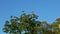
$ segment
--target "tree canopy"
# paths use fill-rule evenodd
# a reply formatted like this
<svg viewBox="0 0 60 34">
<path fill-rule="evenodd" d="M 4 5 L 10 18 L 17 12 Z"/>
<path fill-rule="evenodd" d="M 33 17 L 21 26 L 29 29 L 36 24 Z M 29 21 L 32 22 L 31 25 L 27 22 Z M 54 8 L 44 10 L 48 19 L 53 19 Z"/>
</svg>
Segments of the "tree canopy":
<svg viewBox="0 0 60 34">
<path fill-rule="evenodd" d="M 11 18 L 8 22 L 8 20 L 4 22 L 6 23 L 4 25 L 3 32 L 4 32 L 8 34 L 59 34 L 60 30 L 59 28 L 60 26 L 60 18 L 57 18 L 56 21 L 51 24 L 48 24 L 47 21 L 41 21 L 35 20 L 39 18 L 38 17 L 34 12 L 32 14 L 28 14 L 24 13 L 24 10 L 23 13 L 19 16 L 21 17 L 11 16 Z"/>
</svg>

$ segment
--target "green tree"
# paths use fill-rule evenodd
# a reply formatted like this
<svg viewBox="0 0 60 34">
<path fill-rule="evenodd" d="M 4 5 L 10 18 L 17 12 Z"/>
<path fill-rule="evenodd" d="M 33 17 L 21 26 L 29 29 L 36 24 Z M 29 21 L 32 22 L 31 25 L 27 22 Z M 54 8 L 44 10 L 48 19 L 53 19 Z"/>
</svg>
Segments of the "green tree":
<svg viewBox="0 0 60 34">
<path fill-rule="evenodd" d="M 24 10 L 20 17 L 12 16 L 11 17 L 10 21 L 7 20 L 5 24 L 4 25 L 3 31 L 8 34 L 21 34 L 22 31 L 25 31 L 25 34 L 37 34 L 38 29 L 36 25 L 37 21 L 36 20 L 38 16 L 33 13 L 32 14 L 28 14 L 24 13 Z M 40 23 L 40 22 L 39 21 L 39 23 Z"/>
<path fill-rule="evenodd" d="M 60 23 L 60 18 L 58 18 L 55 20 L 56 21 L 51 24 L 52 28 L 53 27 L 55 34 L 60 34 L 60 25 L 59 27 Z"/>
</svg>

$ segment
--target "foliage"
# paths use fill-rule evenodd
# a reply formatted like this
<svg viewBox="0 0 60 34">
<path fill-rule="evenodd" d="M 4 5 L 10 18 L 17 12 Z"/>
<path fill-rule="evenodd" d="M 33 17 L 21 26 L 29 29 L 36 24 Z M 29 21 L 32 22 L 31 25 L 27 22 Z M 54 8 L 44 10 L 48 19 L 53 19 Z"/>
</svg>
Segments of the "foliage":
<svg viewBox="0 0 60 34">
<path fill-rule="evenodd" d="M 60 18 L 56 19 L 56 21 L 51 24 L 47 24 L 47 22 L 45 21 L 39 21 L 35 20 L 39 18 L 38 17 L 35 13 L 29 14 L 24 13 L 24 10 L 20 17 L 12 16 L 11 17 L 10 21 L 7 20 L 4 25 L 3 32 L 7 33 L 8 34 L 57 34 L 58 33 L 59 34 L 60 30 L 58 24 L 60 24 Z M 25 33 L 22 33 L 23 32 Z"/>
</svg>

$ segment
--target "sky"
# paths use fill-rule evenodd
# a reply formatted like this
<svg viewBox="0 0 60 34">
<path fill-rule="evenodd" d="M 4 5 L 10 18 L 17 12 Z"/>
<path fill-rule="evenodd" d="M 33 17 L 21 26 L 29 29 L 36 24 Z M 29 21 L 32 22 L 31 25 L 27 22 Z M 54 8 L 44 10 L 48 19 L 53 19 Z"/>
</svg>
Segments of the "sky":
<svg viewBox="0 0 60 34">
<path fill-rule="evenodd" d="M 22 11 L 26 11 L 24 12 L 28 14 L 31 13 L 32 11 L 36 12 L 34 13 L 39 16 L 38 19 L 38 20 L 42 21 L 45 20 L 50 24 L 56 20 L 56 18 L 59 18 L 60 16 L 60 0 L 0 0 L 0 34 L 5 34 L 2 30 L 2 29 L 4 26 L 4 24 L 6 20 L 10 20 L 10 16 L 18 16 L 19 17 L 21 15 Z"/>
</svg>

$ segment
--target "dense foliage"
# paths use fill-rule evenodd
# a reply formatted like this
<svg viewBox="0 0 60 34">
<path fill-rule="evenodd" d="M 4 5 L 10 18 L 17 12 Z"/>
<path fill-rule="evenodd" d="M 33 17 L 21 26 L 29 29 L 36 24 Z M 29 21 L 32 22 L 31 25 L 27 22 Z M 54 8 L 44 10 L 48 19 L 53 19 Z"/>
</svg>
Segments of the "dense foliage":
<svg viewBox="0 0 60 34">
<path fill-rule="evenodd" d="M 57 18 L 56 21 L 51 24 L 47 24 L 47 22 L 45 21 L 41 21 L 35 20 L 39 18 L 38 17 L 36 14 L 32 13 L 33 14 L 28 14 L 24 13 L 24 10 L 20 17 L 12 16 L 11 17 L 10 21 L 7 20 L 4 25 L 3 31 L 8 34 L 59 34 L 60 32 L 60 28 L 59 30 L 60 26 L 60 18 Z"/>
</svg>

